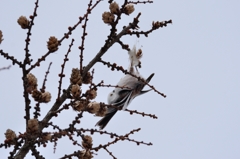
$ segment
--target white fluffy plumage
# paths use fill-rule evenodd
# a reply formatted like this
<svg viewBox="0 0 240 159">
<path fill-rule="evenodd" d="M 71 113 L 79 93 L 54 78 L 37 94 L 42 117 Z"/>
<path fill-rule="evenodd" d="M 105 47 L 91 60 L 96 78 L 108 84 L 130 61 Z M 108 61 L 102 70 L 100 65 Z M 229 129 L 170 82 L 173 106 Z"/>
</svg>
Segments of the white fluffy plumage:
<svg viewBox="0 0 240 159">
<path fill-rule="evenodd" d="M 154 74 L 152 74 L 143 82 L 137 78 L 129 74 L 128 74 L 123 77 L 120 80 L 117 84 L 120 87 L 116 87 L 113 91 L 109 93 L 108 98 L 108 104 L 116 106 L 122 109 L 123 110 L 125 110 L 133 99 L 138 96 L 147 92 L 151 90 L 143 91 L 142 90 L 146 83 L 150 81 Z M 130 64 L 128 70 L 130 73 L 134 75 L 143 79 L 137 69 L 137 66 L 139 66 L 141 56 L 137 56 L 136 48 L 135 44 L 132 49 L 128 52 L 129 56 Z M 99 121 L 95 124 L 101 128 L 99 129 L 103 129 L 118 110 L 118 109 L 109 106 L 107 114 Z"/>
</svg>

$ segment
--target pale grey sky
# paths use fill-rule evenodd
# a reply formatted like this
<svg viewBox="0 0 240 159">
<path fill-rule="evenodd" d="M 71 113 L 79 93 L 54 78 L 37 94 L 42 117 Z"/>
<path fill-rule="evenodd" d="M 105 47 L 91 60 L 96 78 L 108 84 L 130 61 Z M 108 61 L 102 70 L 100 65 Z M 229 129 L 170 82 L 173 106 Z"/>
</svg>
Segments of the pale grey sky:
<svg viewBox="0 0 240 159">
<path fill-rule="evenodd" d="M 229 1 L 220 0 L 186 1 L 159 1 L 155 0 L 153 4 L 139 5 L 135 6 L 135 12 L 129 16 L 123 16 L 118 28 L 119 32 L 123 25 L 127 25 L 138 13 L 142 12 L 139 25 L 141 30 L 146 30 L 151 27 L 152 21 L 173 19 L 173 24 L 154 32 L 147 38 L 143 37 L 139 38 L 127 36 L 121 39 L 131 46 L 137 42 L 138 47 L 142 46 L 143 54 L 141 73 L 144 77 L 148 77 L 151 73 L 156 73 L 150 84 L 167 95 L 166 100 L 152 91 L 134 100 L 128 108 L 157 115 L 158 119 L 152 119 L 138 115 L 130 115 L 126 112 L 118 112 L 106 127 L 106 131 L 124 135 L 133 129 L 141 128 L 141 131 L 130 136 L 130 138 L 147 142 L 152 142 L 153 146 L 138 145 L 128 142 L 120 142 L 108 148 L 118 159 L 133 158 L 144 159 L 148 158 L 157 159 L 240 159 L 240 153 L 240 54 L 240 31 L 239 11 L 240 1 L 235 0 Z M 69 26 L 73 25 L 78 21 L 78 17 L 85 13 L 87 2 L 78 0 L 70 1 L 53 1 L 40 1 L 36 19 L 32 31 L 30 50 L 34 61 L 47 51 L 46 42 L 51 35 L 61 38 Z M 25 127 L 24 112 L 24 101 L 22 97 L 23 87 L 22 89 L 21 70 L 16 66 L 12 66 L 10 70 L 0 72 L 0 104 L 1 112 L 0 119 L 2 123 L 0 127 L 0 143 L 4 143 L 4 132 L 9 128 L 17 132 L 24 132 Z M 0 29 L 3 33 L 4 39 L 0 48 L 19 59 L 24 58 L 26 31 L 21 29 L 17 22 L 18 17 L 22 15 L 28 16 L 33 13 L 34 1 L 0 0 Z M 46 87 L 53 94 L 52 102 L 41 106 L 42 118 L 52 105 L 56 97 L 58 84 L 58 76 L 63 59 L 72 38 L 76 39 L 69 57 L 70 61 L 66 65 L 66 77 L 63 82 L 63 88 L 67 88 L 71 68 L 78 66 L 79 45 L 82 31 L 80 26 L 68 40 L 64 41 L 58 51 L 50 55 L 42 65 L 33 71 L 41 85 L 43 79 L 49 63 L 53 61 Z M 102 13 L 108 10 L 108 2 L 104 0 L 92 13 L 89 18 L 85 51 L 84 64 L 88 63 L 100 49 L 107 37 L 110 27 L 103 23 L 101 19 Z M 49 144 L 46 148 L 41 150 L 43 156 L 47 158 L 58 158 L 79 149 L 78 147 L 72 147 L 67 138 L 58 142 L 57 151 L 53 155 L 53 144 Z M 111 72 L 104 66 L 97 64 L 95 68 L 95 75 L 94 82 L 99 83 L 102 79 L 107 84 L 116 84 L 123 75 L 119 72 Z M 128 54 L 116 43 L 102 58 L 107 61 L 115 62 L 124 67 L 128 68 Z M 60 124 L 64 129 L 74 118 L 77 113 L 70 109 L 51 121 Z M 101 118 L 85 113 L 79 127 L 94 128 L 95 123 Z M 107 96 L 112 88 L 101 88 L 95 101 L 107 102 Z M 110 137 L 103 135 L 93 136 L 94 146 L 111 141 Z M 97 152 L 96 159 L 105 158 L 112 158 L 104 150 Z M 12 63 L 0 56 L 0 67 L 7 66 Z M 7 158 L 10 149 L 6 149 L 0 149 L 1 158 Z M 25 158 L 33 158 L 30 154 Z M 119 5 L 124 1 L 118 0 Z"/>
</svg>

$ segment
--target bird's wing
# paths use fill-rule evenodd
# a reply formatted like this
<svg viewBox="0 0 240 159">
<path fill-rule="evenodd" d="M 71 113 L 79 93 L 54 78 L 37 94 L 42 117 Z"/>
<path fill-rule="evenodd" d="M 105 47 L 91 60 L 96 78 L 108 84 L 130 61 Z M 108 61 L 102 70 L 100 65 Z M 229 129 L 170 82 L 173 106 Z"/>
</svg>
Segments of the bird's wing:
<svg viewBox="0 0 240 159">
<path fill-rule="evenodd" d="M 132 97 L 133 93 L 133 92 L 132 90 L 126 98 L 124 102 L 124 104 L 122 110 L 125 110 L 130 103 L 134 97 Z"/>
<path fill-rule="evenodd" d="M 118 100 L 113 103 L 108 103 L 114 106 L 116 106 L 120 108 L 122 108 L 128 99 L 131 95 L 132 90 L 130 89 L 123 89 L 118 92 L 114 92 L 117 93 L 118 93 L 119 98 L 118 99 L 120 100 Z M 115 111 L 118 109 L 111 107 L 108 108 L 108 113 L 110 113 Z"/>
</svg>

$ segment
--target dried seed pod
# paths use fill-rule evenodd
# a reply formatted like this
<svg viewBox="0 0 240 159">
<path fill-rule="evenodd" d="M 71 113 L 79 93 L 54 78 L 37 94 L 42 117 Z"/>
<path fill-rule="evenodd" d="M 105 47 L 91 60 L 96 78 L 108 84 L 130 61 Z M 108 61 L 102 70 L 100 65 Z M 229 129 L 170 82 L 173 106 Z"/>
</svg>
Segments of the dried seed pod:
<svg viewBox="0 0 240 159">
<path fill-rule="evenodd" d="M 47 103 L 51 100 L 51 96 L 50 92 L 44 92 L 43 94 L 42 92 L 41 102 L 46 103 Z"/>
<path fill-rule="evenodd" d="M 42 103 L 47 103 L 51 100 L 51 96 L 50 92 L 45 92 L 43 93 L 41 92 L 36 89 L 32 92 L 32 97 L 33 97 L 35 101 Z"/>
<path fill-rule="evenodd" d="M 92 102 L 88 104 L 87 108 L 88 112 L 92 113 L 93 114 L 97 113 L 99 111 L 100 107 L 100 103 L 96 102 Z"/>
<path fill-rule="evenodd" d="M 86 93 L 87 98 L 91 100 L 96 98 L 97 94 L 97 91 L 94 89 L 90 89 L 92 90 L 87 90 Z"/>
<path fill-rule="evenodd" d="M 112 2 L 109 7 L 111 13 L 115 14 L 119 13 L 119 6 L 116 2 Z"/>
<path fill-rule="evenodd" d="M 124 11 L 125 14 L 129 15 L 134 12 L 135 9 L 134 6 L 135 5 L 129 4 L 125 6 Z"/>
<path fill-rule="evenodd" d="M 35 134 L 38 133 L 39 125 L 38 120 L 36 119 L 31 119 L 29 120 L 28 121 L 27 132 L 31 134 Z"/>
<path fill-rule="evenodd" d="M 72 108 L 76 111 L 80 111 L 78 112 L 82 111 L 86 106 L 87 108 L 87 106 L 89 102 L 85 99 L 81 99 L 81 100 L 75 102 L 72 106 Z"/>
<path fill-rule="evenodd" d="M 71 89 L 71 93 L 74 98 L 76 98 L 80 97 L 81 91 L 81 89 L 79 85 L 77 84 L 73 85 L 72 85 Z"/>
<path fill-rule="evenodd" d="M 32 91 L 36 90 L 38 85 L 37 84 L 37 79 L 32 73 L 28 73 L 30 74 L 27 74 L 26 84 L 27 88 L 27 92 L 30 93 L 32 93 Z"/>
<path fill-rule="evenodd" d="M 20 16 L 17 22 L 18 22 L 18 23 L 21 27 L 23 29 L 27 29 L 29 26 L 29 20 L 24 16 Z"/>
<path fill-rule="evenodd" d="M 73 68 L 72 71 L 70 79 L 71 84 L 76 84 L 81 85 L 82 83 L 82 78 L 80 72 L 81 71 L 77 68 Z"/>
<path fill-rule="evenodd" d="M 7 129 L 5 134 L 5 138 L 9 140 L 14 140 L 16 137 L 16 135 L 14 131 L 10 129 Z"/>
<path fill-rule="evenodd" d="M 39 91 L 35 89 L 32 93 L 32 97 L 33 97 L 35 101 L 40 102 L 42 98 L 42 93 Z"/>
<path fill-rule="evenodd" d="M 107 107 L 102 105 L 102 107 L 100 104 L 100 108 L 99 111 L 94 114 L 97 116 L 104 117 L 107 113 L 108 109 L 107 111 Z"/>
<path fill-rule="evenodd" d="M 56 37 L 52 36 L 49 38 L 49 41 L 47 43 L 48 50 L 51 52 L 56 52 L 54 51 L 58 50 L 58 39 Z"/>
<path fill-rule="evenodd" d="M 114 14 L 110 12 L 104 12 L 102 15 L 102 19 L 104 23 L 109 24 L 113 23 L 115 18 Z"/>
<path fill-rule="evenodd" d="M 83 138 L 82 145 L 85 149 L 89 149 L 92 148 L 92 143 L 93 141 L 91 136 L 87 135 L 86 134 Z"/>
</svg>

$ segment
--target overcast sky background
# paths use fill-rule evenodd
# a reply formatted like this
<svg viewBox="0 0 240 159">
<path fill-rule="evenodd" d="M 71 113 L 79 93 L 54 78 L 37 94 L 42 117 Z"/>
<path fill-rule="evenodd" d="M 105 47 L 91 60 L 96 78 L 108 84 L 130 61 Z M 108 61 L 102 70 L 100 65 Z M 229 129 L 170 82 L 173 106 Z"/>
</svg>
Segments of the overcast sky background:
<svg viewBox="0 0 240 159">
<path fill-rule="evenodd" d="M 209 0 L 197 1 L 184 0 L 180 1 L 156 1 L 152 4 L 140 5 L 135 6 L 135 12 L 129 16 L 123 16 L 119 25 L 118 31 L 122 30 L 122 25 L 127 25 L 138 13 L 142 12 L 139 25 L 141 30 L 147 30 L 151 28 L 152 21 L 173 19 L 173 24 L 155 31 L 146 38 L 142 36 L 138 39 L 134 36 L 127 36 L 121 39 L 131 47 L 137 43 L 137 48 L 142 47 L 143 53 L 141 73 L 144 77 L 148 77 L 151 73 L 156 73 L 150 84 L 167 95 L 166 99 L 152 91 L 134 100 L 128 108 L 157 115 L 158 120 L 121 111 L 116 114 L 104 130 L 123 135 L 134 129 L 141 128 L 141 131 L 129 137 L 138 141 L 152 142 L 153 146 L 138 145 L 125 141 L 112 145 L 109 149 L 118 159 L 135 158 L 144 159 L 148 158 L 157 159 L 240 159 L 240 52 L 240 17 L 240 1 Z M 30 52 L 34 61 L 47 52 L 46 42 L 50 36 L 62 37 L 67 30 L 68 26 L 72 26 L 77 23 L 78 17 L 84 15 L 87 5 L 87 1 L 76 0 L 68 1 L 61 1 L 57 0 L 45 1 L 40 1 L 31 37 Z M 1 110 L 0 143 L 4 142 L 4 134 L 8 127 L 17 133 L 25 130 L 23 90 L 21 76 L 21 70 L 16 66 L 12 66 L 10 70 L 0 71 L 0 106 Z M 5 39 L 0 46 L 1 49 L 18 59 L 23 60 L 26 35 L 26 30 L 22 30 L 16 22 L 20 15 L 28 16 L 33 13 L 34 1 L 0 0 L 0 29 L 3 33 Z M 69 84 L 69 77 L 71 68 L 79 66 L 79 52 L 78 47 L 81 43 L 80 38 L 83 32 L 80 27 L 74 31 L 72 36 L 63 42 L 58 51 L 52 54 L 37 68 L 31 72 L 37 76 L 40 87 L 49 63 L 53 62 L 45 89 L 52 93 L 52 102 L 41 105 L 41 120 L 51 107 L 56 98 L 60 69 L 62 62 L 72 38 L 76 39 L 69 57 L 70 61 L 66 65 L 66 70 L 62 88 L 67 88 Z M 110 27 L 102 22 L 102 13 L 108 10 L 109 4 L 104 0 L 96 8 L 89 17 L 85 47 L 84 66 L 91 60 L 103 45 L 109 33 Z M 46 148 L 41 149 L 41 154 L 47 158 L 58 158 L 81 148 L 72 146 L 67 138 L 58 142 L 56 153 L 53 155 L 53 144 L 49 144 Z M 98 83 L 102 80 L 107 84 L 116 84 L 123 75 L 121 72 L 113 72 L 101 64 L 96 64 L 95 69 L 94 82 Z M 128 55 L 117 43 L 103 56 L 103 60 L 117 63 L 125 68 L 128 68 Z M 77 113 L 70 109 L 62 113 L 59 117 L 52 120 L 55 124 L 60 124 L 61 128 L 66 128 L 74 118 Z M 86 113 L 77 127 L 92 128 L 100 118 Z M 95 101 L 102 102 L 107 102 L 107 96 L 112 88 L 101 88 Z M 107 135 L 93 135 L 94 146 L 112 141 Z M 97 159 L 111 158 L 106 151 L 101 150 L 93 157 Z M 12 62 L 0 56 L 0 67 L 8 66 Z M 10 149 L 6 150 L 2 148 L 0 150 L 1 158 L 7 158 Z M 34 158 L 29 153 L 26 158 Z M 123 0 L 118 0 L 119 4 L 123 4 Z"/>
</svg>

